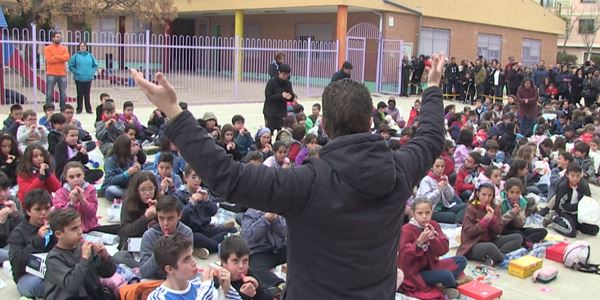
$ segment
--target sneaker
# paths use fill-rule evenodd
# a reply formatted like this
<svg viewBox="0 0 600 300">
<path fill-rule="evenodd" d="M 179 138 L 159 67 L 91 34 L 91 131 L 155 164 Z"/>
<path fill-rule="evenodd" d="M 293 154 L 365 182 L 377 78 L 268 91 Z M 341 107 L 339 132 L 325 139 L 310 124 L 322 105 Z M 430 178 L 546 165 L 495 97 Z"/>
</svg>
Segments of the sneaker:
<svg viewBox="0 0 600 300">
<path fill-rule="evenodd" d="M 548 225 L 552 223 L 553 219 L 556 217 L 557 213 L 555 211 L 551 211 L 543 218 L 542 223 L 543 227 L 547 227 Z"/>
<path fill-rule="evenodd" d="M 494 266 L 494 262 L 490 257 L 486 257 L 486 258 L 483 263 L 488 266 Z"/>
<path fill-rule="evenodd" d="M 199 258 L 204 260 L 208 258 L 210 254 L 209 250 L 205 248 L 197 248 L 193 250 L 193 255 Z"/>
<path fill-rule="evenodd" d="M 547 207 L 544 208 L 540 210 L 539 211 L 538 213 L 542 216 L 546 216 L 550 211 L 551 210 Z"/>
<path fill-rule="evenodd" d="M 458 290 L 454 288 L 444 288 L 443 290 L 442 288 L 442 293 L 449 299 L 456 299 L 460 297 L 460 294 Z"/>
</svg>

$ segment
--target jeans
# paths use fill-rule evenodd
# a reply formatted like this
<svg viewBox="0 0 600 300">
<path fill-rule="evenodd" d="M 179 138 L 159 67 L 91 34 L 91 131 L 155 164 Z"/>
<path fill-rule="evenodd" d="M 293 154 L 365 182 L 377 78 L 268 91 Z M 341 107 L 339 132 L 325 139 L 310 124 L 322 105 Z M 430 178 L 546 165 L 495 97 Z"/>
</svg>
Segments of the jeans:
<svg viewBox="0 0 600 300">
<path fill-rule="evenodd" d="M 228 228 L 220 226 L 216 227 L 214 226 L 210 226 L 206 228 L 201 232 L 193 232 L 194 242 L 194 248 L 204 248 L 208 249 L 210 253 L 214 253 L 218 251 L 218 246 L 224 239 L 227 234 L 237 232 L 237 229 L 233 228 Z"/>
<path fill-rule="evenodd" d="M 19 278 L 17 285 L 17 289 L 20 295 L 24 297 L 33 298 L 39 297 L 40 298 L 44 297 L 44 283 L 43 279 L 30 274 L 26 274 Z"/>
<path fill-rule="evenodd" d="M 75 81 L 76 85 L 77 95 L 77 113 L 81 113 L 83 109 L 83 100 L 85 100 L 85 109 L 87 113 L 92 113 L 92 111 L 90 99 L 91 81 Z"/>
<path fill-rule="evenodd" d="M 54 87 L 58 84 L 60 99 L 60 109 L 63 110 L 65 105 L 66 99 L 66 94 L 67 80 L 66 76 L 60 76 L 48 75 L 47 78 L 46 101 L 46 103 L 53 103 L 54 95 Z"/>
<path fill-rule="evenodd" d="M 276 276 L 276 275 L 270 271 L 277 266 L 287 262 L 287 250 L 284 246 L 284 248 L 280 249 L 278 253 L 268 252 L 261 252 L 255 253 L 250 255 L 250 266 L 259 282 L 267 289 L 271 287 L 275 287 L 284 282 L 284 280 Z"/>
<path fill-rule="evenodd" d="M 429 286 L 434 286 L 441 283 L 444 288 L 454 288 L 457 286 L 456 279 L 461 275 L 467 264 L 467 259 L 462 256 L 456 256 L 447 259 L 453 260 L 458 267 L 454 270 L 438 270 L 422 271 L 420 272 L 421 276 L 425 282 Z"/>
<path fill-rule="evenodd" d="M 121 198 L 125 195 L 126 189 L 119 187 L 121 186 L 114 185 L 110 185 L 105 188 L 104 193 L 105 197 L 107 200 L 112 201 L 117 198 Z"/>
<path fill-rule="evenodd" d="M 519 117 L 519 124 L 520 130 L 522 135 L 527 137 L 531 136 L 533 127 L 533 124 L 534 120 L 529 118 L 525 116 L 521 116 L 523 117 Z"/>
<path fill-rule="evenodd" d="M 2 248 L 0 248 L 0 266 L 5 261 L 9 259 L 9 250 L 7 245 L 6 247 Z"/>
</svg>

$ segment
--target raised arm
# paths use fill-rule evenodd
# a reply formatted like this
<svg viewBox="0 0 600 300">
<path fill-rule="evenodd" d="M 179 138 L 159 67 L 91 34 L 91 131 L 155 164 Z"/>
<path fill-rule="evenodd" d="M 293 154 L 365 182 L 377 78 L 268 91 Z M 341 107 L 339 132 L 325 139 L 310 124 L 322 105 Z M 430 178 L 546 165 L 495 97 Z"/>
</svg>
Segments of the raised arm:
<svg viewBox="0 0 600 300">
<path fill-rule="evenodd" d="M 209 188 L 229 201 L 262 210 L 274 212 L 283 215 L 287 215 L 299 212 L 308 200 L 312 184 L 315 179 L 314 169 L 307 167 L 302 167 L 290 169 L 276 169 L 263 166 L 243 165 L 233 160 L 200 126 L 189 111 L 183 112 L 177 103 L 177 97 L 173 88 L 162 73 L 157 73 L 156 78 L 160 84 L 156 85 L 143 78 L 142 74 L 132 69 L 132 74 L 138 85 L 151 101 L 170 118 L 171 122 L 165 133 L 179 149 L 184 159 L 191 165 L 204 181 Z"/>
</svg>

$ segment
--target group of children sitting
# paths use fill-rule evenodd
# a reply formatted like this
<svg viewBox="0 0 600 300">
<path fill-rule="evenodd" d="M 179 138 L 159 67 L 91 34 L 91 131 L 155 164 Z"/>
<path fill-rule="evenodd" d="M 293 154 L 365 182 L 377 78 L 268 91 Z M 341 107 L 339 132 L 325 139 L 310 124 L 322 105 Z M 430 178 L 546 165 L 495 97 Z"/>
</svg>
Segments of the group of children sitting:
<svg viewBox="0 0 600 300">
<path fill-rule="evenodd" d="M 173 295 L 196 295 L 216 299 L 219 286 L 228 299 L 272 299 L 281 295 L 286 283 L 271 270 L 287 261 L 287 226 L 284 218 L 272 213 L 238 207 L 227 203 L 202 185 L 202 180 L 180 155 L 176 146 L 163 134 L 167 120 L 162 112 L 154 110 L 146 128 L 133 113 L 133 104 L 125 101 L 122 114 L 115 113 L 115 102 L 106 94 L 102 94 L 95 127 L 97 144 L 73 116 L 75 111 L 68 103 L 60 113 L 55 113 L 53 104 L 44 105 L 45 116 L 38 122 L 36 113 L 13 104 L 0 137 L 0 200 L 0 262 L 9 261 L 18 292 L 25 297 L 54 299 L 77 298 L 108 299 L 114 296 L 100 279 L 113 276 L 117 266 L 124 265 L 136 271 L 140 278 L 165 280 L 162 286 L 156 289 L 151 299 L 180 299 Z M 269 129 L 261 128 L 254 137 L 245 127 L 245 119 L 240 115 L 233 116 L 231 125 L 218 126 L 215 114 L 207 113 L 199 122 L 234 159 L 253 164 L 262 164 L 276 168 L 286 168 L 301 164 L 318 156 L 319 147 L 317 136 L 322 129 L 314 127 L 298 105 L 288 116 L 274 143 Z M 119 235 L 118 251 L 110 256 L 103 245 L 83 241 L 90 231 Z M 120 207 L 120 213 L 109 220 L 116 224 L 100 225 L 98 215 L 98 198 L 103 196 Z M 25 271 L 30 254 L 48 253 L 46 260 L 47 271 L 44 280 Z M 241 227 L 241 236 L 232 235 L 238 231 L 234 223 L 216 224 L 213 220 L 219 209 L 227 208 L 240 213 L 237 221 Z M 194 248 L 194 256 L 205 259 L 212 253 L 220 253 L 221 265 L 205 270 L 197 270 L 190 252 Z M 152 162 L 147 159 L 141 145 L 146 141 L 160 142 L 159 151 Z M 97 145 L 104 157 L 104 169 L 93 168 L 88 155 Z M 311 117 L 318 123 L 320 106 L 315 104 Z M 141 239 L 139 249 L 134 250 L 128 246 L 136 238 Z"/>
</svg>

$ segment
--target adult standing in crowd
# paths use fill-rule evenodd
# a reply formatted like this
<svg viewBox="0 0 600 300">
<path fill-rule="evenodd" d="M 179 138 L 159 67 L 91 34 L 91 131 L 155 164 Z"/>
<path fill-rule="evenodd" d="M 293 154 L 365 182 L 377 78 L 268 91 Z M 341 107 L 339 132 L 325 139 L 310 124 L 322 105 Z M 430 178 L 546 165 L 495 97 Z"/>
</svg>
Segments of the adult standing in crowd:
<svg viewBox="0 0 600 300">
<path fill-rule="evenodd" d="M 583 95 L 586 107 L 590 107 L 593 104 L 597 102 L 598 96 L 600 92 L 600 70 L 595 69 L 592 76 L 588 75 L 583 84 L 584 89 L 583 91 Z"/>
<path fill-rule="evenodd" d="M 573 104 L 579 104 L 582 96 L 583 87 L 583 83 L 585 79 L 584 71 L 582 67 L 576 70 L 574 75 L 572 76 L 571 83 L 571 101 L 569 101 Z"/>
<path fill-rule="evenodd" d="M 570 92 L 571 88 L 571 83 L 573 75 L 569 69 L 567 64 L 562 65 L 560 73 L 556 77 L 556 84 L 558 91 L 558 97 L 562 96 L 563 99 L 568 100 L 572 104 Z"/>
<path fill-rule="evenodd" d="M 518 89 L 516 97 L 516 101 L 518 105 L 518 113 L 519 123 L 521 134 L 527 137 L 531 136 L 533 124 L 538 116 L 538 99 L 539 97 L 538 90 L 533 84 L 531 79 L 526 78 Z"/>
<path fill-rule="evenodd" d="M 353 70 L 353 65 L 348 61 L 347 61 L 343 63 L 342 69 L 334 73 L 330 82 L 330 84 L 339 80 L 342 80 L 346 78 L 351 78 L 352 68 Z"/>
<path fill-rule="evenodd" d="M 511 68 L 510 69 L 508 77 L 508 95 L 516 95 L 517 91 L 523 80 L 523 66 L 521 63 L 517 63 Z"/>
<path fill-rule="evenodd" d="M 77 106 L 76 110 L 78 114 L 82 113 L 83 107 L 83 102 L 85 99 L 85 107 L 86 113 L 91 114 L 92 110 L 90 99 L 91 84 L 98 67 L 95 57 L 88 50 L 87 44 L 84 41 L 78 44 L 78 52 L 70 58 L 68 65 L 70 72 L 73 73 L 77 92 Z"/>
<path fill-rule="evenodd" d="M 290 67 L 286 64 L 279 65 L 279 70 L 277 76 L 271 78 L 268 82 L 265 89 L 265 100 L 263 108 L 263 113 L 265 121 L 265 125 L 274 133 L 274 130 L 281 130 L 283 123 L 283 119 L 286 115 L 288 102 L 292 102 L 296 99 L 296 95 L 293 90 L 292 85 L 289 79 L 291 71 Z"/>
<path fill-rule="evenodd" d="M 137 85 L 157 107 L 171 119 L 166 134 L 180 150 L 183 157 L 197 172 L 207 186 L 231 202 L 284 216 L 288 226 L 288 273 L 284 299 L 372 299 L 393 300 L 397 286 L 397 250 L 406 202 L 413 188 L 431 167 L 435 159 L 442 153 L 444 142 L 444 112 L 441 92 L 439 88 L 444 64 L 444 55 L 435 55 L 428 78 L 430 87 L 423 94 L 422 114 L 414 137 L 397 152 L 390 151 L 387 143 L 378 136 L 370 134 L 372 99 L 368 90 L 364 85 L 348 79 L 336 82 L 323 91 L 323 128 L 332 140 L 320 151 L 320 158 L 291 169 L 279 169 L 236 162 L 198 125 L 191 112 L 182 110 L 177 104 L 178 99 L 174 89 L 162 73 L 157 73 L 158 86 L 143 78 L 142 72 L 131 70 Z"/>
<path fill-rule="evenodd" d="M 533 70 L 532 80 L 536 87 L 540 87 L 544 85 L 545 79 L 549 76 L 549 72 L 546 68 L 545 65 L 545 61 L 541 60 L 537 68 Z"/>
<path fill-rule="evenodd" d="M 280 70 L 280 66 L 285 63 L 285 59 L 286 57 L 285 53 L 281 52 L 277 52 L 274 57 L 274 60 L 270 63 L 268 71 L 269 77 L 270 78 L 276 77 L 279 74 Z"/>
<path fill-rule="evenodd" d="M 58 84 L 60 99 L 60 109 L 63 110 L 66 102 L 66 89 L 67 85 L 66 70 L 66 63 L 71 58 L 66 47 L 61 45 L 62 39 L 60 32 L 53 32 L 51 36 L 52 40 L 51 44 L 45 47 L 44 52 L 46 63 L 47 86 L 46 89 L 46 103 L 53 103 L 54 86 Z"/>
</svg>

